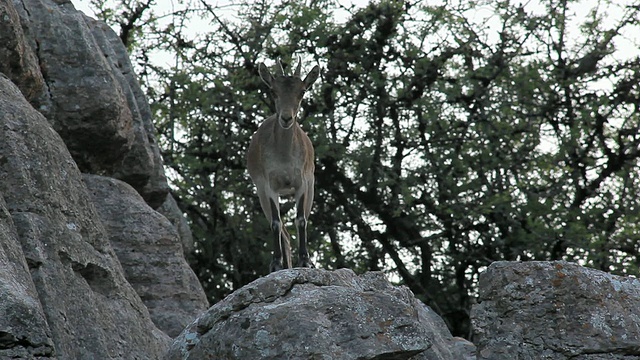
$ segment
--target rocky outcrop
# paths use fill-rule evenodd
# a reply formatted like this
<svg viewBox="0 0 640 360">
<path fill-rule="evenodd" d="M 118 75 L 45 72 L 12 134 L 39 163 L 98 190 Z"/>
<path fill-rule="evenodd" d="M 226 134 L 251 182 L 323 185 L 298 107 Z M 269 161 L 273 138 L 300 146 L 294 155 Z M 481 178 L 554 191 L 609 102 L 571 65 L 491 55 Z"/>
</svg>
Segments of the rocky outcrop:
<svg viewBox="0 0 640 360">
<path fill-rule="evenodd" d="M 174 335 L 208 306 L 203 291 L 184 259 L 182 241 L 189 242 L 190 234 L 184 225 L 178 233 L 173 224 L 152 209 L 159 209 L 170 214 L 174 223 L 184 223 L 169 194 L 158 147 L 155 143 L 150 110 L 132 71 L 124 46 L 107 26 L 76 11 L 69 1 L 39 0 L 0 0 L 0 161 L 0 358 L 101 359 L 158 359 L 164 355 L 170 339 L 167 333 Z M 133 188 L 116 179 L 128 182 Z"/>
<path fill-rule="evenodd" d="M 53 128 L 63 139 L 66 146 L 82 172 L 110 176 L 129 182 L 155 208 L 164 203 L 168 190 L 159 150 L 155 142 L 149 107 L 132 70 L 127 53 L 118 36 L 105 24 L 90 18 L 75 10 L 71 2 L 47 0 L 20 0 L 16 2 L 0 0 L 9 22 L 3 23 L 1 39 L 6 38 L 8 46 L 1 55 L 7 56 L 0 63 L 0 70 L 18 85 L 32 105 L 48 119 Z"/>
<path fill-rule="evenodd" d="M 466 358 L 440 318 L 414 297 L 408 288 L 392 286 L 381 273 L 367 273 L 357 277 L 352 271 L 344 269 L 331 272 L 317 269 L 293 269 L 279 271 L 257 280 L 235 292 L 211 308 L 186 329 L 174 342 L 166 359 L 401 359 L 453 359 L 457 360 Z"/>
<path fill-rule="evenodd" d="M 165 217 L 148 206 L 137 192 L 129 185 L 116 179 L 94 175 L 84 175 L 84 180 L 100 217 L 106 228 L 111 243 L 124 270 L 125 276 L 141 298 L 148 309 L 155 324 L 171 337 L 176 337 L 197 315 L 208 309 L 208 302 L 197 278 L 184 259 L 181 243 L 175 227 Z"/>
<path fill-rule="evenodd" d="M 473 308 L 472 317 L 479 359 L 503 360 L 520 359 L 584 360 L 609 359 L 640 359 L 640 279 L 616 276 L 568 262 L 495 262 L 480 277 L 479 304 Z"/>
<path fill-rule="evenodd" d="M 380 273 L 369 273 L 359 276 L 348 270 L 328 271 L 309 269 L 296 269 L 280 271 L 258 280 L 240 289 L 202 315 L 174 340 L 166 359 L 198 359 L 202 358 L 243 359 L 466 359 L 509 360 L 515 359 L 590 360 L 620 359 L 625 360 L 640 359 L 640 279 L 617 276 L 571 263 L 559 262 L 495 262 L 480 276 L 478 304 L 471 310 L 477 348 L 466 340 L 451 337 L 441 319 L 428 308 L 415 299 L 407 289 L 390 285 Z"/>
<path fill-rule="evenodd" d="M 126 357 L 143 359 L 159 357 L 164 351 L 169 338 L 155 327 L 143 302 L 126 280 L 120 265 L 84 185 L 79 171 L 62 140 L 43 116 L 32 108 L 19 91 L 4 75 L 0 75 L 0 179 L 0 191 L 6 204 L 5 217 L 7 239 L 2 238 L 2 244 L 10 243 L 6 266 L 12 272 L 3 275 L 11 280 L 8 290 L 11 296 L 9 314 L 14 316 L 0 318 L 5 345 L 0 348 L 0 355 L 28 354 L 32 356 L 51 356 L 63 359 L 114 358 Z"/>
</svg>

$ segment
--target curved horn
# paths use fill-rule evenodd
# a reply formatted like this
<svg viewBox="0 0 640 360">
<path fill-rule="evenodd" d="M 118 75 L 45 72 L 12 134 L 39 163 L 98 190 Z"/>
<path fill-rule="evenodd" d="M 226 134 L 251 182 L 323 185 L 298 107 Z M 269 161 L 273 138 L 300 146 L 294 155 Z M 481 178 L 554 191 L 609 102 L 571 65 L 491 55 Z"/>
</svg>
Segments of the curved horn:
<svg viewBox="0 0 640 360">
<path fill-rule="evenodd" d="M 295 71 L 295 72 L 294 76 L 300 78 L 301 76 L 301 58 L 299 55 L 298 58 L 299 62 Z"/>
<path fill-rule="evenodd" d="M 279 57 L 277 61 L 279 74 L 281 76 L 285 76 L 284 71 L 283 64 L 282 66 L 281 60 Z"/>
</svg>

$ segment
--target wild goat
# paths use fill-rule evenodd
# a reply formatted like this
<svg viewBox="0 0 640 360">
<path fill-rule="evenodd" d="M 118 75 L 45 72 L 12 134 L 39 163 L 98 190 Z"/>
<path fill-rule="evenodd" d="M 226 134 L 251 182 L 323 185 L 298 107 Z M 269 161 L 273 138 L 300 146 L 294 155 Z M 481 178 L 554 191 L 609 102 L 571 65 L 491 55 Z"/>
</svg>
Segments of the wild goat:
<svg viewBox="0 0 640 360">
<path fill-rule="evenodd" d="M 317 64 L 305 78 L 301 80 L 301 59 L 293 76 L 286 76 L 281 63 L 278 59 L 278 73 L 274 77 L 262 62 L 258 68 L 260 77 L 269 88 L 275 103 L 276 113 L 264 121 L 253 136 L 247 154 L 247 168 L 253 182 L 256 186 L 260 204 L 273 232 L 273 259 L 270 266 L 270 272 L 291 267 L 291 257 L 290 236 L 280 218 L 279 195 L 293 195 L 296 202 L 296 213 L 295 224 L 299 240 L 298 267 L 313 267 L 307 248 L 307 222 L 311 210 L 314 193 L 314 149 L 309 138 L 296 121 L 304 93 L 318 78 L 320 70 Z"/>
</svg>

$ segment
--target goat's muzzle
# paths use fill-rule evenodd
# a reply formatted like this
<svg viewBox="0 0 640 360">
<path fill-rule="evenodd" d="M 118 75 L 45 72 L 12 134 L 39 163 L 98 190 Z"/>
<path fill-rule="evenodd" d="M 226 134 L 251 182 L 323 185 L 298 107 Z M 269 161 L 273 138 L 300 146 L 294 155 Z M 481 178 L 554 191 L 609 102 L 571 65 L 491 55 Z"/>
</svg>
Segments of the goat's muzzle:
<svg viewBox="0 0 640 360">
<path fill-rule="evenodd" d="M 296 118 L 290 115 L 281 114 L 278 119 L 279 121 L 280 126 L 285 129 L 287 129 L 291 128 Z"/>
</svg>

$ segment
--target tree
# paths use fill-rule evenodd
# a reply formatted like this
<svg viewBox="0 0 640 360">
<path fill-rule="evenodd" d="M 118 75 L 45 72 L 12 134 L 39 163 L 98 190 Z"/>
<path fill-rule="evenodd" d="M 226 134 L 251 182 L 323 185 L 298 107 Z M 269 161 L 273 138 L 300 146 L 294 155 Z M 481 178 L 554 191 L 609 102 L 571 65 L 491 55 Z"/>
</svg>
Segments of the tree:
<svg viewBox="0 0 640 360">
<path fill-rule="evenodd" d="M 257 75 L 257 63 L 282 58 L 286 64 L 299 54 L 307 65 L 318 63 L 324 68 L 320 82 L 307 97 L 301 122 L 316 147 L 316 199 L 310 222 L 310 242 L 319 266 L 330 269 L 348 267 L 356 271 L 381 270 L 393 280 L 408 286 L 415 294 L 442 315 L 455 335 L 470 336 L 469 311 L 475 295 L 478 275 L 491 261 L 564 259 L 616 273 L 637 275 L 640 261 L 639 221 L 640 87 L 640 59 L 637 53 L 623 54 L 624 42 L 638 41 L 640 2 L 617 5 L 602 1 L 591 7 L 586 17 L 575 14 L 587 6 L 582 1 L 554 0 L 540 4 L 517 5 L 506 1 L 448 2 L 435 6 L 417 2 L 381 0 L 362 7 L 343 7 L 333 1 L 236 3 L 233 12 L 202 0 L 173 15 L 179 19 L 162 26 L 158 16 L 130 33 L 145 35 L 132 40 L 151 102 L 173 190 L 194 231 L 198 246 L 192 265 L 213 302 L 268 271 L 270 258 L 268 222 L 263 218 L 243 161 L 251 134 L 274 109 Z M 198 17 L 210 19 L 211 31 L 191 36 L 183 25 Z M 171 67 L 160 67 L 145 55 L 159 49 L 170 53 L 174 61 Z M 480 17 L 478 6 L 490 14 Z"/>
</svg>

